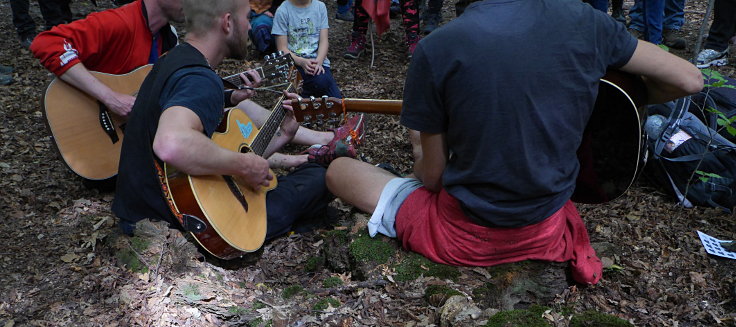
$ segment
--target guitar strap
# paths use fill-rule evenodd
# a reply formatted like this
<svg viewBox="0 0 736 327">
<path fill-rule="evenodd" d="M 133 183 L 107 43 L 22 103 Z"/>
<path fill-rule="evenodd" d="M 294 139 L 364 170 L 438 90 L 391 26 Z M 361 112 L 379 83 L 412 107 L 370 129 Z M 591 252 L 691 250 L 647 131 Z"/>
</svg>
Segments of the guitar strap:
<svg viewBox="0 0 736 327">
<path fill-rule="evenodd" d="M 185 231 L 193 233 L 199 233 L 204 232 L 207 228 L 206 223 L 201 219 L 195 216 L 187 214 L 183 214 L 177 210 L 166 181 L 166 176 L 163 169 L 156 159 L 154 162 L 163 195 L 170 210 Z"/>
</svg>

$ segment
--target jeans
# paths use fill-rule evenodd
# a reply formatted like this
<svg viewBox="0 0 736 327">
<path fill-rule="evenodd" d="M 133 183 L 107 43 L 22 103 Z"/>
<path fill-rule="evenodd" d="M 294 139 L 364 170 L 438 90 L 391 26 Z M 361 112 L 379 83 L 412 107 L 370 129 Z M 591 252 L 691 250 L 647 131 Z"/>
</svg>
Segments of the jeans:
<svg viewBox="0 0 736 327">
<path fill-rule="evenodd" d="M 69 6 L 69 0 L 38 0 L 41 13 L 45 22 L 45 29 L 47 30 L 59 24 L 70 22 L 72 18 Z M 29 0 L 10 0 L 13 22 L 19 37 L 24 38 L 35 36 L 37 32 L 35 23 L 29 12 L 30 4 Z"/>
<path fill-rule="evenodd" d="M 266 239 L 269 240 L 291 231 L 294 225 L 300 222 L 326 217 L 326 210 L 328 205 L 334 198 L 327 189 L 325 179 L 326 168 L 314 163 L 308 163 L 301 166 L 286 176 L 279 176 L 278 181 L 278 186 L 274 189 L 267 193 L 266 199 L 267 215 L 267 230 Z"/>
<path fill-rule="evenodd" d="M 329 97 L 342 98 L 341 92 L 338 87 L 329 67 L 323 65 L 324 73 L 317 75 L 310 75 L 306 73 L 302 67 L 297 67 L 298 70 L 303 80 L 303 89 L 300 95 L 303 97 L 307 97 L 312 96 L 319 97 L 326 95 Z"/>
<path fill-rule="evenodd" d="M 704 45 L 704 49 L 712 49 L 718 51 L 723 51 L 727 49 L 729 40 L 732 37 L 736 34 L 736 0 L 715 0 L 713 11 L 713 21 L 710 27 L 708 36 Z"/>
<path fill-rule="evenodd" d="M 630 28 L 643 32 L 648 41 L 655 44 L 660 44 L 662 41 L 662 29 L 678 30 L 683 26 L 685 21 L 684 14 L 684 8 L 685 0 L 640 0 L 635 2 L 634 6 L 629 10 L 629 16 L 631 19 Z"/>
</svg>

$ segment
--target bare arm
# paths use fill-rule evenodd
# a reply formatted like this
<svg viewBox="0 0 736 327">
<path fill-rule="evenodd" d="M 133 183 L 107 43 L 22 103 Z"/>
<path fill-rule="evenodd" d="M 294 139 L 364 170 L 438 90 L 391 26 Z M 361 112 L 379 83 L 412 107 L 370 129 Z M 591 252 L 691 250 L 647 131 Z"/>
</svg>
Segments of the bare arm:
<svg viewBox="0 0 736 327">
<path fill-rule="evenodd" d="M 59 78 L 74 86 L 103 103 L 106 107 L 122 117 L 126 117 L 130 112 L 135 101 L 135 97 L 130 95 L 119 93 L 114 91 L 104 84 L 90 73 L 82 63 L 78 63 L 70 68 Z"/>
<path fill-rule="evenodd" d="M 288 42 L 287 35 L 275 35 L 276 39 L 276 46 L 278 51 L 281 51 L 286 54 L 290 54 L 296 65 L 301 67 L 306 70 L 309 62 L 307 59 L 299 57 L 295 54 L 291 53 L 288 48 Z"/>
<path fill-rule="evenodd" d="M 203 132 L 203 127 L 199 118 L 194 112 L 184 107 L 175 106 L 167 109 L 161 115 L 158 128 L 153 143 L 153 150 L 160 159 L 191 175 L 233 175 L 240 176 L 245 183 L 254 188 L 261 186 L 267 186 L 273 177 L 270 173 L 268 162 L 264 159 L 252 153 L 245 154 L 228 150 L 219 146 L 210 140 Z"/>
<path fill-rule="evenodd" d="M 446 166 L 448 153 L 445 134 L 434 134 L 419 132 L 420 150 L 415 147 L 413 151 L 415 156 L 414 171 L 416 178 L 420 180 L 428 190 L 435 192 L 439 192 L 442 187 L 442 174 Z M 416 134 L 412 135 L 411 133 L 418 133 L 415 131 L 410 131 L 410 137 L 415 138 Z"/>
<path fill-rule="evenodd" d="M 317 55 L 315 63 L 315 75 L 318 75 L 324 73 L 323 63 L 327 55 L 329 46 L 328 33 L 329 35 L 329 29 L 325 28 L 320 30 L 320 34 Z"/>
<path fill-rule="evenodd" d="M 622 67 L 621 70 L 642 76 L 648 88 L 648 103 L 662 103 L 691 94 L 698 92 L 703 88 L 703 78 L 701 73 L 697 67 L 681 58 L 667 52 L 657 46 L 645 41 L 639 40 L 635 51 L 629 62 Z"/>
</svg>

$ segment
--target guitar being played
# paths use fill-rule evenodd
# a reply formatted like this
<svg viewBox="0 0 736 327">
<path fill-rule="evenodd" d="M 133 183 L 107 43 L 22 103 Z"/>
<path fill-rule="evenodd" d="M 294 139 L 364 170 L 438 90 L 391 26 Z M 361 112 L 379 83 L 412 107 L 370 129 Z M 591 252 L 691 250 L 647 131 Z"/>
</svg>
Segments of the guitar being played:
<svg viewBox="0 0 736 327">
<path fill-rule="evenodd" d="M 210 247 L 201 240 L 202 245 L 215 256 L 228 259 L 259 248 L 263 241 L 286 233 L 297 220 L 322 216 L 331 197 L 326 191 L 324 167 L 313 162 L 298 166 L 286 176 L 275 176 L 271 171 L 266 157 L 294 138 L 299 126 L 293 117 L 288 101 L 276 107 L 264 124 L 255 123 L 239 109 L 233 109 L 226 115 L 225 124 L 218 128 L 223 120 L 223 84 L 213 71 L 225 57 L 241 59 L 247 52 L 248 1 L 233 1 L 234 8 L 211 8 L 208 2 L 188 1 L 188 10 L 200 13 L 202 19 L 188 21 L 186 41 L 173 49 L 157 63 L 142 85 L 139 99 L 150 99 L 137 102 L 126 128 L 126 139 L 123 145 L 116 194 L 112 209 L 125 233 L 132 233 L 136 222 L 145 218 L 166 220 L 208 240 L 208 232 L 222 233 L 226 245 L 221 248 Z M 172 167 L 182 174 L 182 184 L 195 187 L 189 198 L 173 198 L 170 208 L 166 191 L 174 191 L 174 178 L 163 191 L 160 183 L 171 175 L 168 167 Z M 210 182 L 221 190 L 209 193 L 196 191 L 198 182 Z M 185 212 L 183 201 L 189 201 L 205 209 L 200 213 Z M 221 225 L 204 223 L 217 218 L 219 212 L 227 218 L 237 218 Z M 243 213 L 247 218 L 239 219 L 234 213 Z M 243 101 L 267 111 L 251 101 Z M 286 97 L 295 98 L 297 94 L 289 93 Z M 248 223 L 249 216 L 255 217 L 252 223 Z M 242 243 L 233 240 L 239 237 Z"/>
</svg>

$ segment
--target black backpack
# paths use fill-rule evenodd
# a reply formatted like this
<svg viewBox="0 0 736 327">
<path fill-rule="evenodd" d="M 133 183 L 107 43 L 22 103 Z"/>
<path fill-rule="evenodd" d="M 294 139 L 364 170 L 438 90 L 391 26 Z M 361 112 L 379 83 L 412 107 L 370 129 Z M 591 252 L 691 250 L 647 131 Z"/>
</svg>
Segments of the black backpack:
<svg viewBox="0 0 736 327">
<path fill-rule="evenodd" d="M 731 213 L 736 205 L 736 145 L 721 135 L 716 130 L 705 125 L 690 109 L 697 113 L 702 113 L 693 107 L 691 97 L 685 97 L 672 102 L 648 107 L 648 117 L 645 125 L 645 129 L 650 156 L 647 173 L 655 182 L 677 198 L 684 207 L 701 206 L 717 207 Z"/>
</svg>

